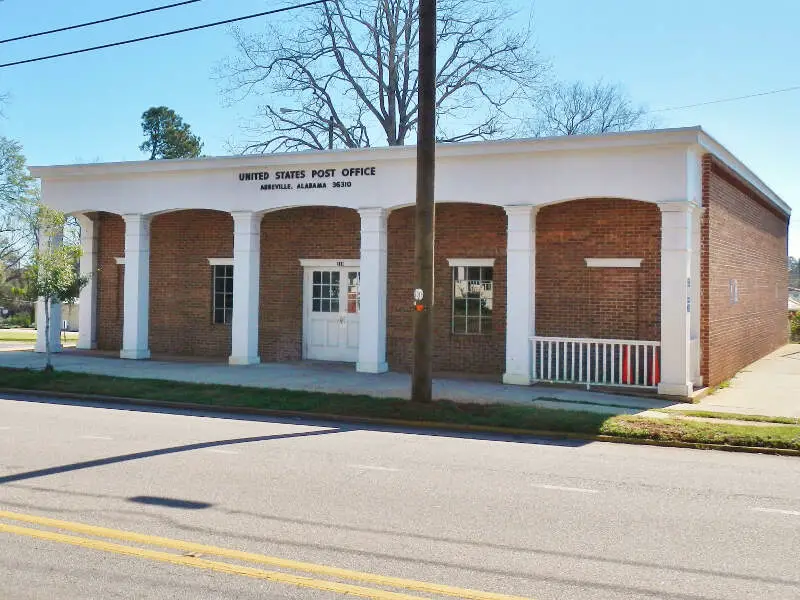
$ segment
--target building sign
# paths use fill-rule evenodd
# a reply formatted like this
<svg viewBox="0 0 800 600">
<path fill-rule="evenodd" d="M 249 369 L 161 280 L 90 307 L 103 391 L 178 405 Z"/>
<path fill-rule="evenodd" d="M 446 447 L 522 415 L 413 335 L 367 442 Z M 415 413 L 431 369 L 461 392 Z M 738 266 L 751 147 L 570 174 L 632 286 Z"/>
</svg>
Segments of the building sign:
<svg viewBox="0 0 800 600">
<path fill-rule="evenodd" d="M 376 167 L 372 166 L 357 167 L 308 169 L 308 168 L 291 170 L 275 169 L 242 172 L 238 173 L 238 181 L 245 183 L 258 184 L 262 191 L 306 190 L 311 189 L 332 189 L 351 188 L 363 179 L 376 176 Z"/>
</svg>

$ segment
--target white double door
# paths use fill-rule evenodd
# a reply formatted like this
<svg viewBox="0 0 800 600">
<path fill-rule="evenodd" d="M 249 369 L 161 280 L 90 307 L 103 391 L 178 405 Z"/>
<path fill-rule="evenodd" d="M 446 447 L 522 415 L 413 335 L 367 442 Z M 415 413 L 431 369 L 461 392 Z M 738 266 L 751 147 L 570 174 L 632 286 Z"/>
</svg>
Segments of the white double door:
<svg viewBox="0 0 800 600">
<path fill-rule="evenodd" d="M 304 346 L 306 359 L 351 362 L 358 362 L 360 297 L 360 272 L 358 266 L 306 266 L 304 272 Z"/>
</svg>

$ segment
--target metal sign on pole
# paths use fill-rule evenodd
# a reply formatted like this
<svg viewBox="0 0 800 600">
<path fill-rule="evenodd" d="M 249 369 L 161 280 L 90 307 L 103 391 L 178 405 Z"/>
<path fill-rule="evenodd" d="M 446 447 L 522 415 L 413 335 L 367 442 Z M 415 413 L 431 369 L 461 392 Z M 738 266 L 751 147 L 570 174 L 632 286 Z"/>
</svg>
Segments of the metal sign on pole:
<svg viewBox="0 0 800 600">
<path fill-rule="evenodd" d="M 417 174 L 415 233 L 415 303 L 413 336 L 414 358 L 411 397 L 412 401 L 427 402 L 432 401 L 433 289 L 434 199 L 435 151 L 436 53 L 436 0 L 419 0 L 419 56 L 418 89 Z"/>
</svg>

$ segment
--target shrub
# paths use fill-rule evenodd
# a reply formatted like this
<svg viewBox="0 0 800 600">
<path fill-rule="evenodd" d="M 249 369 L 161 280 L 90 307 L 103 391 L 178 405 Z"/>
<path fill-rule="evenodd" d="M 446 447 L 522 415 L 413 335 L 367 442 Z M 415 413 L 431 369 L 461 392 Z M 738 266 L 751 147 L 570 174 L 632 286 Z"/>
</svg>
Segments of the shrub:
<svg viewBox="0 0 800 600">
<path fill-rule="evenodd" d="M 3 327 L 21 327 L 30 328 L 33 324 L 33 319 L 31 313 L 27 312 L 20 312 L 9 317 L 3 321 Z"/>
<path fill-rule="evenodd" d="M 800 310 L 793 313 L 790 319 L 790 325 L 791 337 L 792 341 L 800 342 Z"/>
</svg>

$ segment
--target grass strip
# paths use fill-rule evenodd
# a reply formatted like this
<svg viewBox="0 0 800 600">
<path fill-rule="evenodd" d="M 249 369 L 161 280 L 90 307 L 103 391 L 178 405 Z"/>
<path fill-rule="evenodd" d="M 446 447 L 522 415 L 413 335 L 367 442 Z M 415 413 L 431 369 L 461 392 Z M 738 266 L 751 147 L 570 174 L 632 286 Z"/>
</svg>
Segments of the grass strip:
<svg viewBox="0 0 800 600">
<path fill-rule="evenodd" d="M 0 368 L 0 386 L 18 389 L 120 397 L 201 405 L 216 408 L 248 408 L 325 415 L 498 428 L 520 431 L 585 434 L 652 440 L 800 450 L 800 426 L 754 426 L 693 421 L 679 418 L 657 419 L 628 415 L 610 416 L 599 413 L 516 405 L 458 403 L 447 401 L 418 404 L 401 399 L 317 392 L 188 383 L 174 381 L 124 378 L 58 371 L 49 374 L 38 370 Z"/>
<path fill-rule="evenodd" d="M 37 331 L 13 329 L 0 329 L 0 341 L 21 342 L 35 342 L 37 338 Z M 77 340 L 78 336 L 77 332 L 67 332 L 62 335 L 62 339 L 71 340 Z"/>
<path fill-rule="evenodd" d="M 736 413 L 720 412 L 697 410 L 690 410 L 654 409 L 650 409 L 655 411 L 667 414 L 706 418 L 744 421 L 796 425 L 800 425 L 800 417 L 795 418 L 789 417 L 758 415 Z"/>
</svg>

